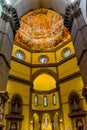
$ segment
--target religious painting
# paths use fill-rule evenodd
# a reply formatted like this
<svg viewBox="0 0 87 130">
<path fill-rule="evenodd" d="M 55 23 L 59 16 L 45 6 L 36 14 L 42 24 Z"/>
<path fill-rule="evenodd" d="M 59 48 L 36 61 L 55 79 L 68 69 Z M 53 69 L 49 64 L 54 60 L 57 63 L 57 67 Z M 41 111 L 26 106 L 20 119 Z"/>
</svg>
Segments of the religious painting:
<svg viewBox="0 0 87 130">
<path fill-rule="evenodd" d="M 42 8 L 41 9 L 37 9 L 33 11 L 31 11 L 21 18 L 20 25 L 20 29 L 16 32 L 15 41 L 26 47 L 31 50 L 33 51 L 37 50 L 35 51 L 53 50 L 60 44 L 65 41 L 69 38 L 70 38 L 70 35 L 67 28 L 65 28 L 63 18 L 61 15 L 51 10 Z"/>
</svg>

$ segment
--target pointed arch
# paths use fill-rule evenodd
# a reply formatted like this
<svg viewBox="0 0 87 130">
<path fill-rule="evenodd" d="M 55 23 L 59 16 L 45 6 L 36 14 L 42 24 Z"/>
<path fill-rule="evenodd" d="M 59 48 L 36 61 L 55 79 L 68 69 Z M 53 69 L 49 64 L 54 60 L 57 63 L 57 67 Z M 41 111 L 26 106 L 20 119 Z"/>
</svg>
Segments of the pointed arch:
<svg viewBox="0 0 87 130">
<path fill-rule="evenodd" d="M 31 79 L 32 83 L 36 77 L 42 74 L 47 74 L 53 77 L 55 80 L 56 82 L 58 79 L 58 75 L 54 72 L 53 71 L 46 68 L 42 68 L 44 69 L 39 69 L 39 70 L 32 74 Z"/>
</svg>

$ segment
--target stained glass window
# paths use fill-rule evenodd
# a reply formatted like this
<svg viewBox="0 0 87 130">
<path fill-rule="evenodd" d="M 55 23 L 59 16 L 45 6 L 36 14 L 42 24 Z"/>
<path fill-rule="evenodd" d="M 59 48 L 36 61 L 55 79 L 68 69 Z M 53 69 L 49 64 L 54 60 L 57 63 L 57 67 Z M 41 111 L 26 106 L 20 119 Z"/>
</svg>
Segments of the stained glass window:
<svg viewBox="0 0 87 130">
<path fill-rule="evenodd" d="M 24 60 L 25 58 L 25 53 L 21 50 L 17 50 L 16 53 L 16 57 L 21 60 Z"/>
<path fill-rule="evenodd" d="M 48 118 L 46 117 L 45 116 L 44 121 L 45 126 L 48 126 Z"/>
<path fill-rule="evenodd" d="M 39 57 L 39 62 L 43 64 L 48 62 L 48 57 L 45 55 L 43 55 Z"/>
<path fill-rule="evenodd" d="M 38 104 L 38 96 L 36 95 L 35 94 L 34 101 L 35 106 L 39 105 Z"/>
<path fill-rule="evenodd" d="M 56 102 L 56 96 L 57 95 L 53 94 L 53 103 L 55 106 Z"/>
<path fill-rule="evenodd" d="M 69 47 L 65 48 L 62 52 L 62 54 L 61 54 L 63 58 L 64 58 L 68 57 L 71 53 L 71 51 Z"/>
<path fill-rule="evenodd" d="M 44 96 L 43 99 L 44 106 L 47 106 L 47 96 Z"/>
</svg>

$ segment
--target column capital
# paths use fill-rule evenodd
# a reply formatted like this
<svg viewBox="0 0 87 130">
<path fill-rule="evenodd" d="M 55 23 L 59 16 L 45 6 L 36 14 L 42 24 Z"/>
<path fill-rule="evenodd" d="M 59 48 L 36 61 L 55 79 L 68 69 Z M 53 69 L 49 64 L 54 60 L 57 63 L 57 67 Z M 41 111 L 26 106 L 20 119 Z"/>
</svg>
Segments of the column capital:
<svg viewBox="0 0 87 130">
<path fill-rule="evenodd" d="M 5 21 L 9 21 L 12 27 L 13 31 L 14 35 L 16 31 L 18 28 L 19 30 L 20 25 L 18 15 L 16 10 L 13 6 L 9 5 L 8 7 L 8 5 L 4 5 L 3 7 L 3 11 L 1 15 L 1 18 L 5 20 Z"/>
<path fill-rule="evenodd" d="M 64 20 L 64 24 L 68 29 L 69 27 L 70 32 L 71 30 L 73 19 L 73 15 L 76 14 L 74 13 L 78 11 L 79 7 L 79 3 L 77 2 L 73 3 L 69 3 L 66 7 L 65 16 Z"/>
<path fill-rule="evenodd" d="M 8 93 L 7 91 L 0 91 L 0 100 L 1 102 L 1 98 L 5 103 L 9 98 Z M 1 104 L 1 103 L 0 102 L 0 104 Z"/>
</svg>

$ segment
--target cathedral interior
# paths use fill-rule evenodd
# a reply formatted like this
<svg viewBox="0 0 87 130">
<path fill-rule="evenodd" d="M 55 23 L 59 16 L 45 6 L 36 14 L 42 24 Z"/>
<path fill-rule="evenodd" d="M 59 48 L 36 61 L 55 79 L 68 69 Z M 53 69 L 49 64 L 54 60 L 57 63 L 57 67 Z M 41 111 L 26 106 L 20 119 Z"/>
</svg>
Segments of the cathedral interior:
<svg viewBox="0 0 87 130">
<path fill-rule="evenodd" d="M 0 130 L 87 130 L 87 0 L 0 0 Z"/>
</svg>

